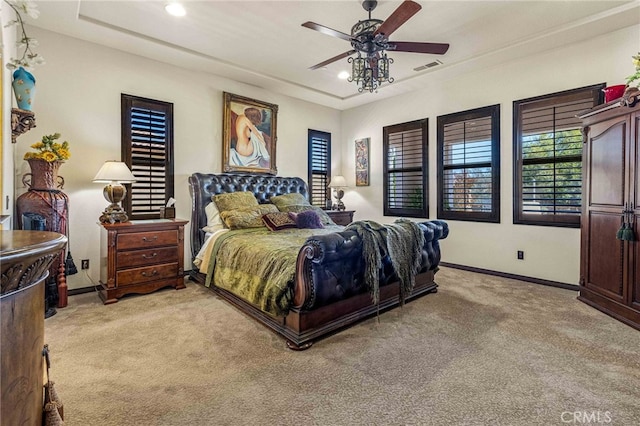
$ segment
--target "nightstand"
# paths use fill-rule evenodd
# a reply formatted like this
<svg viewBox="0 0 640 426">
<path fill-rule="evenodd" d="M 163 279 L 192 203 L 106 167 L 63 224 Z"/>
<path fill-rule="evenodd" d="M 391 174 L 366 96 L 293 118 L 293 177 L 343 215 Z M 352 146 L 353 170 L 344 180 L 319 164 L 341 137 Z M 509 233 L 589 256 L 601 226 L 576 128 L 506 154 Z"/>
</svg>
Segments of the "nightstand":
<svg viewBox="0 0 640 426">
<path fill-rule="evenodd" d="M 344 211 L 332 210 L 327 210 L 326 212 L 329 216 L 337 225 L 341 225 L 345 226 L 349 224 L 353 221 L 353 216 L 355 211 L 343 210 Z"/>
<path fill-rule="evenodd" d="M 104 304 L 116 303 L 121 296 L 131 293 L 146 294 L 164 287 L 185 288 L 184 279 L 184 226 L 188 221 L 177 219 L 151 219 L 101 225 L 100 289 L 99 294 Z"/>
</svg>

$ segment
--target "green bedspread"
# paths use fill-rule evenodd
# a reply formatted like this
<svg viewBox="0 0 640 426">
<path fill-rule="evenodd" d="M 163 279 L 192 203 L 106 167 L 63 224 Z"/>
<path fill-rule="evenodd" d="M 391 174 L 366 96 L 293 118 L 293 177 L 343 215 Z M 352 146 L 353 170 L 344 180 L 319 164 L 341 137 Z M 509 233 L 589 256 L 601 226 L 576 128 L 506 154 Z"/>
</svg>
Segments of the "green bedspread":
<svg viewBox="0 0 640 426">
<path fill-rule="evenodd" d="M 263 311 L 275 316 L 282 316 L 288 313 L 293 297 L 293 283 L 297 256 L 306 239 L 312 235 L 325 234 L 340 231 L 344 227 L 336 226 L 328 226 L 323 229 L 288 229 L 275 232 L 264 228 L 258 228 L 230 231 L 218 238 L 212 251 L 212 256 L 207 273 L 206 285 L 209 286 L 212 281 L 217 287 L 227 290 L 257 307 Z"/>
</svg>

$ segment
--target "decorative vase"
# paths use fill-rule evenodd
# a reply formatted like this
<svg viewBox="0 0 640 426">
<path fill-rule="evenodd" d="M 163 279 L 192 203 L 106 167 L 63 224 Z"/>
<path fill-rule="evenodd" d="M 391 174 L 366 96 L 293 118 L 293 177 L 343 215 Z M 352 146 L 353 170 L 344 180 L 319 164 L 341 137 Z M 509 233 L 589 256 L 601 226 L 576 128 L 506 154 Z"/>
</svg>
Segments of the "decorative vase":
<svg viewBox="0 0 640 426">
<path fill-rule="evenodd" d="M 31 111 L 35 95 L 35 85 L 36 81 L 33 75 L 22 67 L 20 67 L 13 72 L 13 78 L 12 85 L 18 108 Z"/>
<path fill-rule="evenodd" d="M 68 235 L 68 197 L 62 190 L 64 183 L 64 179 L 58 175 L 59 167 L 65 162 L 61 161 L 48 162 L 40 159 L 27 159 L 32 172 L 23 175 L 22 182 L 29 190 L 18 197 L 16 201 L 16 229 L 39 230 L 57 232 L 64 235 Z M 61 308 L 67 306 L 68 300 L 68 294 L 65 273 L 65 250 L 62 250 L 49 269 L 49 274 L 45 288 L 45 304 L 47 308 L 45 315 L 47 317 L 55 314 L 55 306 Z"/>
<path fill-rule="evenodd" d="M 23 176 L 23 184 L 29 188 L 29 190 L 41 190 L 46 191 L 62 189 L 64 185 L 64 179 L 58 176 L 59 167 L 65 162 L 61 161 L 57 161 L 49 162 L 39 159 L 28 159 L 28 161 L 31 171 Z M 29 182 L 26 177 L 31 177 Z"/>
</svg>

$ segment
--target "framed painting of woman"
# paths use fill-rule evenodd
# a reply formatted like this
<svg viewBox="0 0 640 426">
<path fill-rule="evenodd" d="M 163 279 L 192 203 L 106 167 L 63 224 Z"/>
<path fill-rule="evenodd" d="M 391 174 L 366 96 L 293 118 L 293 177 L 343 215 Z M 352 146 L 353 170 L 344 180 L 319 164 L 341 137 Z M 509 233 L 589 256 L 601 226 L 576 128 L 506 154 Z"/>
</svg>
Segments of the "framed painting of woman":
<svg viewBox="0 0 640 426">
<path fill-rule="evenodd" d="M 223 172 L 243 172 L 273 174 L 277 173 L 276 163 L 277 121 L 278 106 L 249 98 L 224 92 L 223 119 Z"/>
</svg>

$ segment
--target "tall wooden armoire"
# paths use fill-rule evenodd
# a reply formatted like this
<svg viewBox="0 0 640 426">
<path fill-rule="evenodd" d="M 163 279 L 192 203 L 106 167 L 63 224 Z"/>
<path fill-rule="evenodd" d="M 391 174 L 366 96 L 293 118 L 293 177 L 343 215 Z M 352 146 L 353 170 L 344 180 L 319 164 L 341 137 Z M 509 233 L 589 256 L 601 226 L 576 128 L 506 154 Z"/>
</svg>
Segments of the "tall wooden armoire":
<svg viewBox="0 0 640 426">
<path fill-rule="evenodd" d="M 581 232 L 580 291 L 578 299 L 615 318 L 633 327 L 640 329 L 640 240 L 640 150 L 640 92 L 628 91 L 622 99 L 598 106 L 579 115 L 584 124 L 583 171 L 583 202 Z"/>
</svg>

